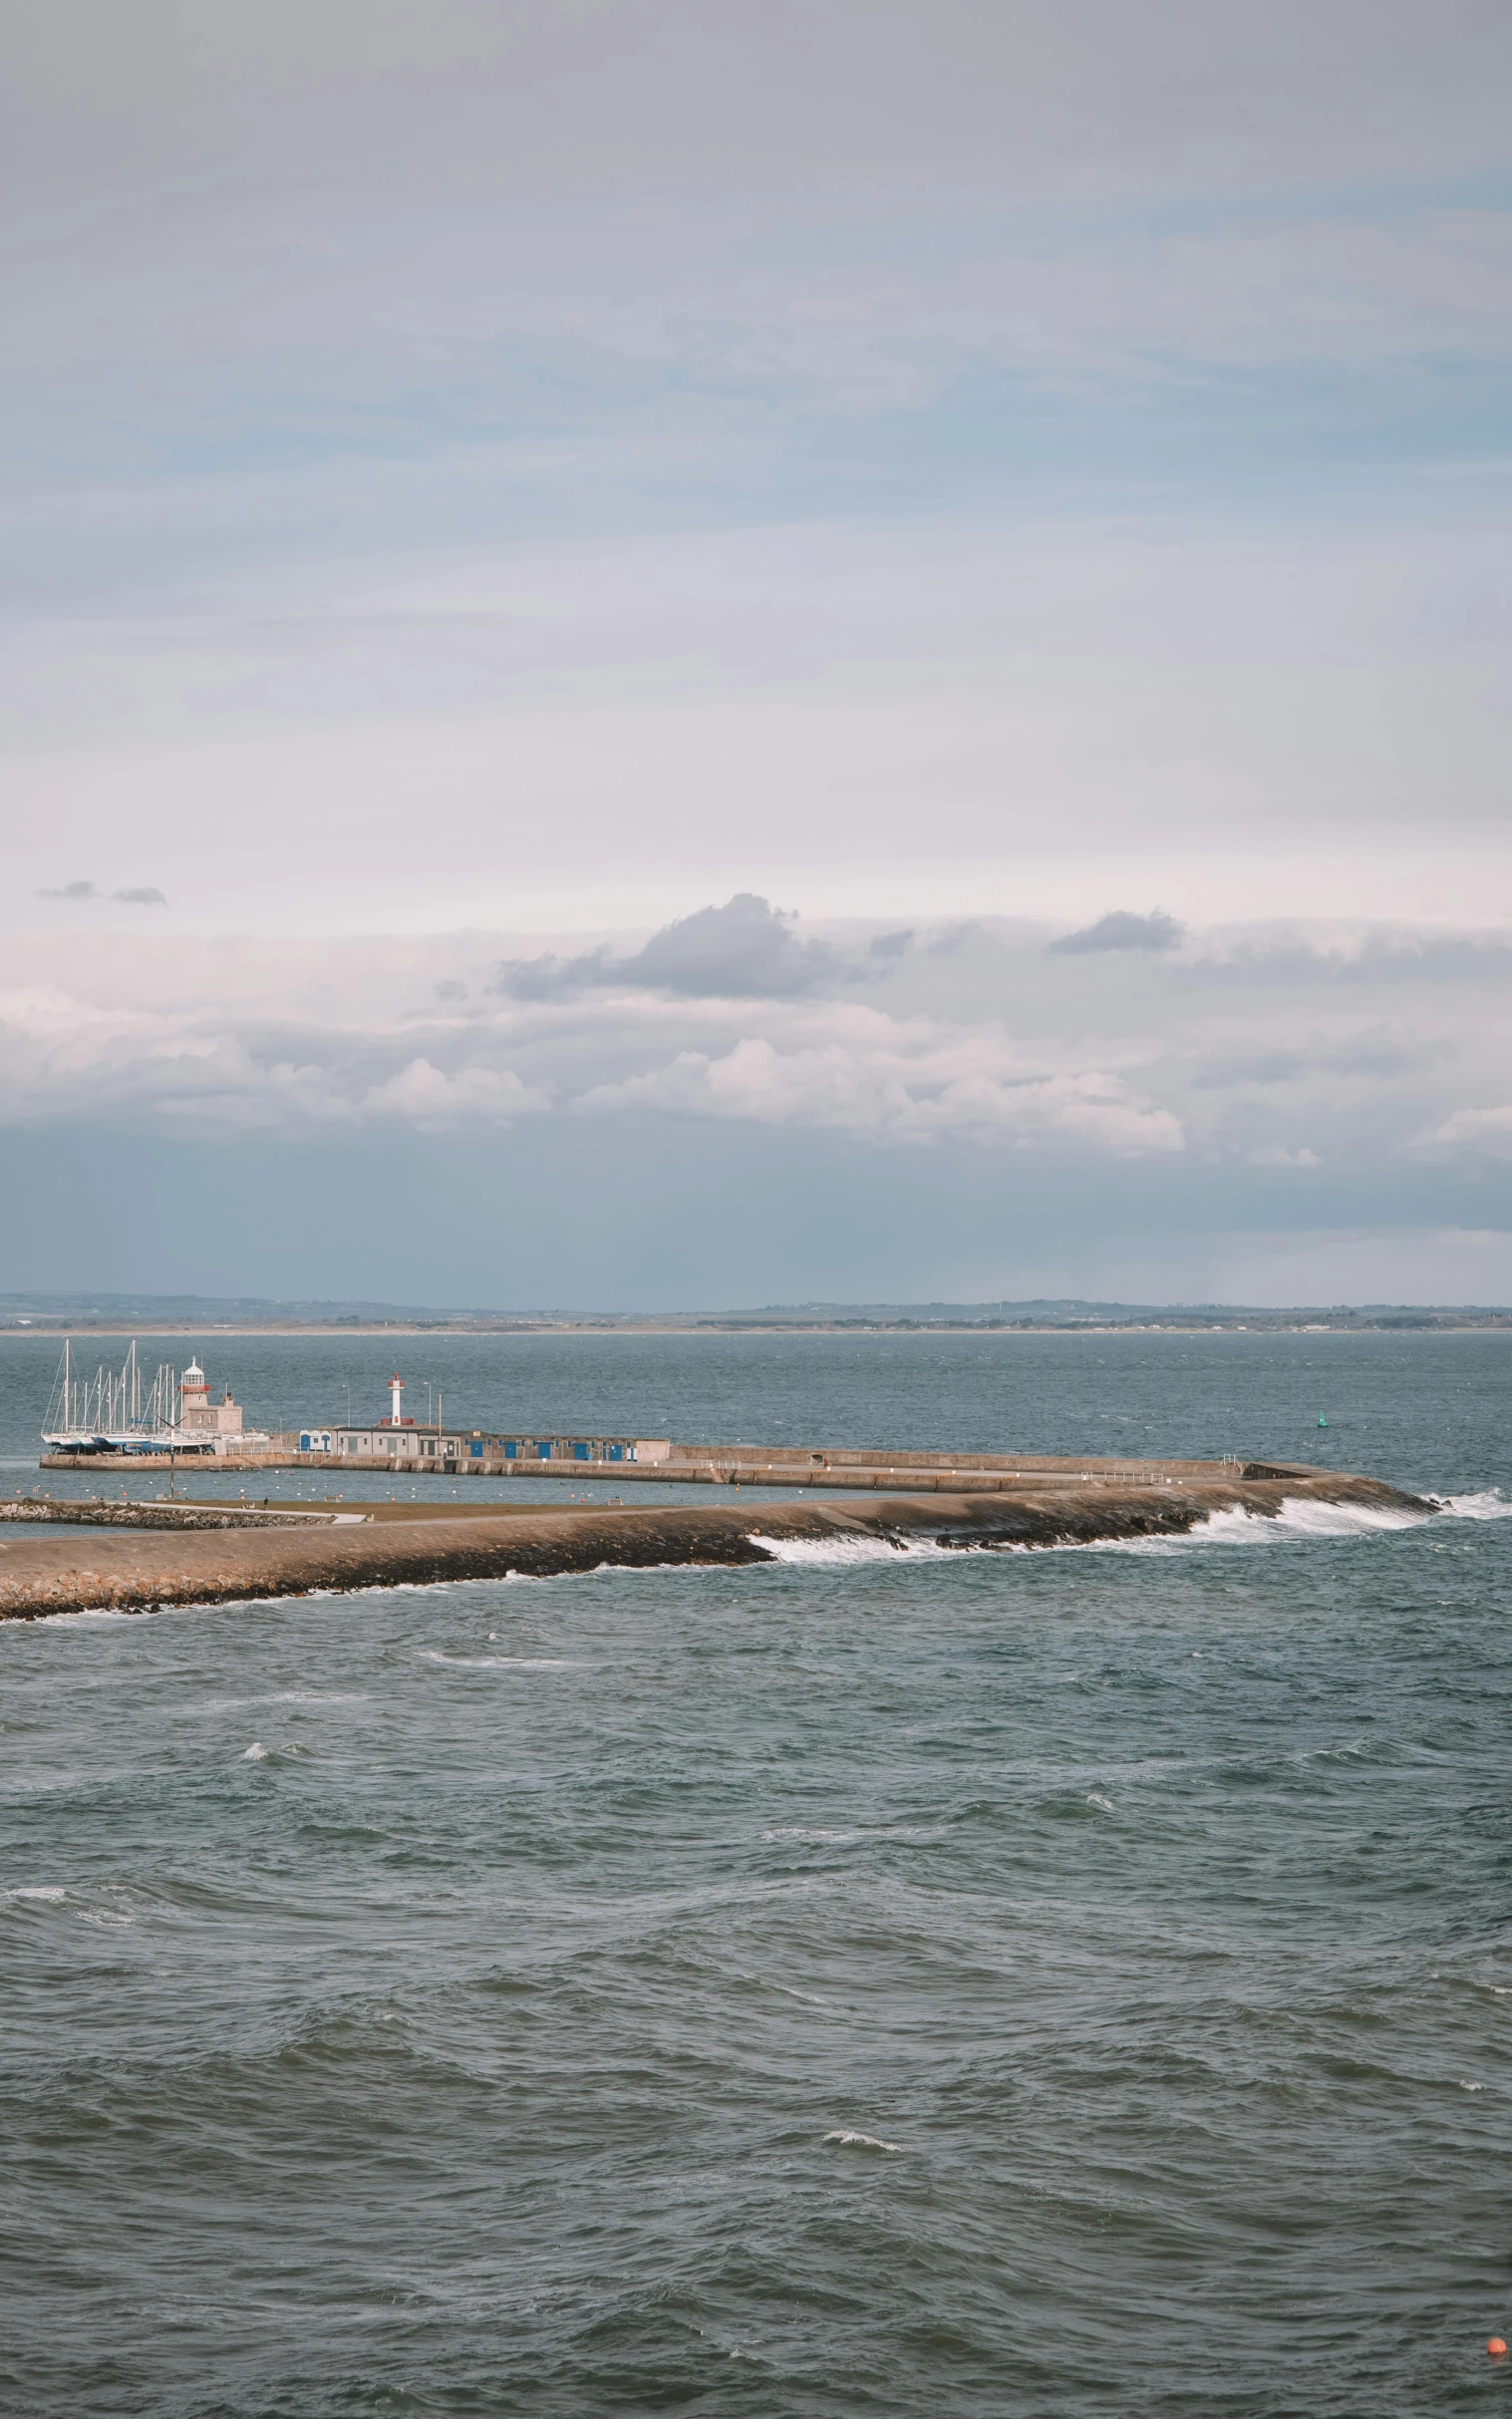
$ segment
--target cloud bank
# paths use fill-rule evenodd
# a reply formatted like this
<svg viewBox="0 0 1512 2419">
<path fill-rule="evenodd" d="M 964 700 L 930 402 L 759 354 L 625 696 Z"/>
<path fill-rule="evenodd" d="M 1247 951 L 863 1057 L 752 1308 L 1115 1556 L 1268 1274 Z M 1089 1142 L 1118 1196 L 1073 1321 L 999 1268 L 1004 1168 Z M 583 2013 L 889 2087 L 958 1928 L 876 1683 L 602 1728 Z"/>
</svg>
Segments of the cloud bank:
<svg viewBox="0 0 1512 2419">
<path fill-rule="evenodd" d="M 500 954 L 485 934 L 418 941 L 175 950 L 171 970 L 124 938 L 80 964 L 77 985 L 58 981 L 56 951 L 21 941 L 0 1006 L 0 1117 L 13 1124 L 77 1121 L 283 1134 L 489 1128 L 524 1120 L 673 1118 L 697 1125 L 827 1131 L 888 1149 L 965 1144 L 988 1151 L 1312 1168 L 1505 1159 L 1512 1127 L 1505 1010 L 1512 944 L 1506 936 L 1278 925 L 1181 934 L 1168 919 L 1121 911 L 1072 936 L 992 919 L 879 933 L 865 924 L 808 930 L 753 894 L 740 894 L 634 942 Z"/>
</svg>

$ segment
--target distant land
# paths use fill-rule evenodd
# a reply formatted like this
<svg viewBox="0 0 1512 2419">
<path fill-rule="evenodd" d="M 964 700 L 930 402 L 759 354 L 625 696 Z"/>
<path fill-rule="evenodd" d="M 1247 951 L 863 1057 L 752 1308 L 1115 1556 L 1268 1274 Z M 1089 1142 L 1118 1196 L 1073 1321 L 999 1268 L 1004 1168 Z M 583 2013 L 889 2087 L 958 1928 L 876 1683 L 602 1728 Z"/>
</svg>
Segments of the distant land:
<svg viewBox="0 0 1512 2419">
<path fill-rule="evenodd" d="M 1063 1298 L 970 1303 L 769 1305 L 735 1310 L 637 1312 L 548 1309 L 442 1308 L 367 1302 L 79 1292 L 0 1295 L 0 1333 L 202 1334 L 206 1332 L 379 1334 L 659 1333 L 831 1334 L 937 1332 L 1255 1332 L 1512 1329 L 1512 1308 L 1501 1306 L 1381 1304 L 1277 1307 L 1228 1304 L 1133 1304 Z"/>
</svg>

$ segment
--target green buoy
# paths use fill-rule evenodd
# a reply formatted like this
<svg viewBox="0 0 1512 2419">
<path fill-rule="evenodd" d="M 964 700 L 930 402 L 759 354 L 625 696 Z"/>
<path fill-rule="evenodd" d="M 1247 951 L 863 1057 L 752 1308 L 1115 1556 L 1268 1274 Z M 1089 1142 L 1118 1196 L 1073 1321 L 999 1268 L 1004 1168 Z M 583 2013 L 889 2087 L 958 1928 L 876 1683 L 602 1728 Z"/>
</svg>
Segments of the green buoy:
<svg viewBox="0 0 1512 2419">
<path fill-rule="evenodd" d="M 1326 1428 L 1329 1424 L 1327 1420 L 1326 1415 L 1320 1414 L 1318 1421 L 1319 1429 Z"/>
</svg>

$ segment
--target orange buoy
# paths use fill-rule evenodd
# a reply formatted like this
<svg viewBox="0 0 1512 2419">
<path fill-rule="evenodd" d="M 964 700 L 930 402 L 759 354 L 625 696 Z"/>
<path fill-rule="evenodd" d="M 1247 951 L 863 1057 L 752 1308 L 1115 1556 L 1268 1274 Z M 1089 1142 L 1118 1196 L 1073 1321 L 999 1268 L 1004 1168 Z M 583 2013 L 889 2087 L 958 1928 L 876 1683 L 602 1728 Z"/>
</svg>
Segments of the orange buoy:
<svg viewBox="0 0 1512 2419">
<path fill-rule="evenodd" d="M 1507 2353 L 1507 2343 L 1501 2336 L 1493 2335 L 1487 2342 L 1487 2353 L 1494 2358 L 1504 2358 Z"/>
</svg>

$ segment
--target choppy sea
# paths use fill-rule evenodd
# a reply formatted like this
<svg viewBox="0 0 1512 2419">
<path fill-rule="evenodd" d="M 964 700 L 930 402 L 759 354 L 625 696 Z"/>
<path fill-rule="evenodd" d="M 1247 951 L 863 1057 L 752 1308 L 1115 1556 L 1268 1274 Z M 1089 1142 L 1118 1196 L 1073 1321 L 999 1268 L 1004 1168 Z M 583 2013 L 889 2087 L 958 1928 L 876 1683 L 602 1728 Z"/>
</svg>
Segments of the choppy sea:
<svg viewBox="0 0 1512 2419">
<path fill-rule="evenodd" d="M 378 1408 L 393 1361 L 471 1424 L 591 1425 L 696 1438 L 1272 1454 L 1363 1469 L 1453 1500 L 1440 1518 L 1402 1525 L 1339 1514 L 1218 1522 L 1182 1544 L 1009 1555 L 796 1549 L 761 1569 L 627 1571 L 0 1627 L 0 2405 L 40 2419 L 342 2419 L 358 2414 L 729 2413 L 732 2419 L 1432 2415 L 1512 2406 L 1484 2340 L 1512 2320 L 1512 1339 L 1493 1336 L 251 1339 L 202 1338 L 199 1356 L 265 1425 Z M 53 1344 L 0 1339 L 0 1481 L 30 1489 Z"/>
</svg>

